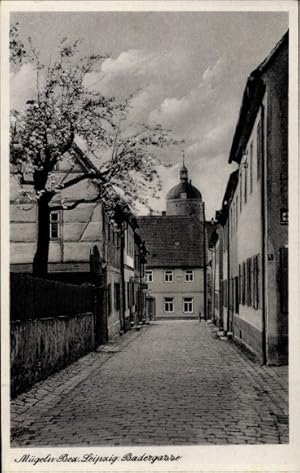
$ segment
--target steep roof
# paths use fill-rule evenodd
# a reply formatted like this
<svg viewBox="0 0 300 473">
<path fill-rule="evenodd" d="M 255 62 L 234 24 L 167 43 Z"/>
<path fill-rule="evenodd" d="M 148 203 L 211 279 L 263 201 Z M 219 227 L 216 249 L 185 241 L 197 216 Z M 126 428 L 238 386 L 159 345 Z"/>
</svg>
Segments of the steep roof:
<svg viewBox="0 0 300 473">
<path fill-rule="evenodd" d="M 244 91 L 239 116 L 232 143 L 228 161 L 230 163 L 233 161 L 240 162 L 241 158 L 259 108 L 261 100 L 265 91 L 265 85 L 263 79 L 263 74 L 271 67 L 279 52 L 284 48 L 288 48 L 289 32 L 287 31 L 266 58 L 249 76 Z"/>
<path fill-rule="evenodd" d="M 222 208 L 217 213 L 217 221 L 223 225 L 225 224 L 228 216 L 229 209 L 232 199 L 233 196 L 238 183 L 239 171 L 238 169 L 231 173 L 228 179 L 227 184 L 222 203 Z"/>
<path fill-rule="evenodd" d="M 98 174 L 99 170 L 81 149 L 75 142 L 73 142 L 72 147 L 76 154 L 76 157 L 78 161 L 83 166 L 84 170 L 88 172 L 93 171 Z"/>
<path fill-rule="evenodd" d="M 149 253 L 146 258 L 148 267 L 167 267 L 171 268 L 182 267 L 199 267 L 203 266 L 203 249 L 203 223 L 194 217 L 184 216 L 144 216 L 142 217 L 137 217 L 141 238 L 145 240 L 147 249 Z"/>
</svg>

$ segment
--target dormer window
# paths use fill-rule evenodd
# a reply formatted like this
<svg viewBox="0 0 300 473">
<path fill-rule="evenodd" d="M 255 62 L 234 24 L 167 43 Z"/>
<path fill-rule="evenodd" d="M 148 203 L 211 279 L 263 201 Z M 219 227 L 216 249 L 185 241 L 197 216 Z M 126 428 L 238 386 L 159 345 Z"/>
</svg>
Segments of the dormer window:
<svg viewBox="0 0 300 473">
<path fill-rule="evenodd" d="M 187 197 L 187 193 L 180 193 L 180 198 L 186 199 Z"/>
</svg>

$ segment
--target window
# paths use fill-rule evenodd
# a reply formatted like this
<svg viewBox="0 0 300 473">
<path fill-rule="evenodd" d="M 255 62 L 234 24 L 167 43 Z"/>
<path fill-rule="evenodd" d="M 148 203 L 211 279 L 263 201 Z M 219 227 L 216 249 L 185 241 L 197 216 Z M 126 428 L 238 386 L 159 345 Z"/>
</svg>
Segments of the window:
<svg viewBox="0 0 300 473">
<path fill-rule="evenodd" d="M 127 227 L 126 237 L 127 247 L 127 255 L 133 257 L 134 253 L 134 235 L 133 231 L 131 227 Z"/>
<path fill-rule="evenodd" d="M 173 282 L 173 270 L 166 270 L 164 273 L 164 281 L 167 282 Z"/>
<path fill-rule="evenodd" d="M 118 310 L 120 309 L 120 285 L 119 283 L 115 283 L 114 286 L 114 297 L 115 309 Z"/>
<path fill-rule="evenodd" d="M 168 313 L 170 313 L 174 312 L 174 298 L 169 297 L 164 299 L 164 311 Z"/>
<path fill-rule="evenodd" d="M 246 299 L 246 265 L 244 261 L 242 264 L 242 304 L 245 305 Z"/>
<path fill-rule="evenodd" d="M 126 297 L 124 297 L 125 301 L 125 310 L 129 308 L 130 308 L 130 301 L 129 286 L 129 282 L 124 283 L 126 284 Z"/>
<path fill-rule="evenodd" d="M 280 299 L 280 310 L 284 313 L 288 313 L 288 248 L 286 247 L 281 247 L 279 250 L 280 261 L 279 274 Z"/>
<path fill-rule="evenodd" d="M 153 282 L 153 270 L 146 270 L 145 273 L 146 282 L 148 283 L 149 282 Z"/>
<path fill-rule="evenodd" d="M 262 133 L 261 120 L 258 124 L 257 129 L 257 180 L 259 180 L 261 172 L 262 158 Z"/>
<path fill-rule="evenodd" d="M 107 289 L 107 307 L 108 315 L 112 314 L 111 313 L 111 284 L 108 284 Z"/>
<path fill-rule="evenodd" d="M 253 290 L 252 288 L 253 293 L 252 302 L 252 306 L 255 310 L 259 308 L 259 255 L 257 255 L 252 258 L 252 265 L 253 269 L 252 274 L 252 282 Z"/>
<path fill-rule="evenodd" d="M 187 193 L 180 193 L 180 197 L 184 199 L 188 198 L 187 197 Z"/>
<path fill-rule="evenodd" d="M 227 287 L 227 280 L 225 280 L 222 282 L 223 292 L 223 304 L 226 308 L 227 306 L 227 298 L 228 294 Z"/>
<path fill-rule="evenodd" d="M 50 213 L 50 239 L 54 240 L 59 238 L 59 225 L 60 221 L 59 216 L 59 212 L 55 211 L 54 211 Z"/>
<path fill-rule="evenodd" d="M 253 142 L 251 142 L 250 147 L 250 194 L 252 193 L 253 189 Z"/>
<path fill-rule="evenodd" d="M 239 303 L 242 304 L 242 273 L 241 264 L 239 264 Z"/>
<path fill-rule="evenodd" d="M 252 304 L 251 292 L 252 290 L 252 259 L 250 258 L 248 259 L 247 260 L 247 305 L 250 307 Z"/>
<path fill-rule="evenodd" d="M 183 299 L 183 312 L 186 313 L 193 313 L 193 298 L 191 297 L 186 297 L 184 298 Z"/>
<path fill-rule="evenodd" d="M 194 271 L 192 270 L 186 270 L 185 275 L 185 280 L 186 282 L 190 282 L 194 281 Z"/>
<path fill-rule="evenodd" d="M 239 278 L 237 277 L 234 278 L 235 297 L 234 299 L 235 313 L 239 313 Z"/>
</svg>

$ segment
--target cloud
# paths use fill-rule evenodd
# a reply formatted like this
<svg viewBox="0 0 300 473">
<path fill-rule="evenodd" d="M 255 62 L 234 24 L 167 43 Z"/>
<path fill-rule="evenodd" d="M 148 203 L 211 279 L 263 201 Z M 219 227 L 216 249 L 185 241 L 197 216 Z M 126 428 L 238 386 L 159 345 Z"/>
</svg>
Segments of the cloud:
<svg viewBox="0 0 300 473">
<path fill-rule="evenodd" d="M 36 97 L 36 73 L 33 68 L 31 64 L 25 64 L 17 71 L 11 73 L 10 78 L 10 105 L 11 109 L 19 109 L 23 107 L 27 100 L 31 98 Z"/>
<path fill-rule="evenodd" d="M 224 58 L 219 58 L 215 64 L 213 65 L 208 66 L 205 70 L 202 77 L 204 82 L 211 81 L 215 79 L 217 79 L 221 76 L 225 69 L 225 65 L 226 63 Z"/>
<path fill-rule="evenodd" d="M 204 155 L 209 158 L 217 157 L 219 152 L 227 147 L 229 138 L 232 134 L 232 124 L 231 120 L 226 117 L 222 116 L 222 124 L 217 124 L 205 133 L 200 136 L 198 140 L 194 140 L 187 148 L 186 153 L 193 155 L 197 154 L 198 156 Z"/>
<path fill-rule="evenodd" d="M 142 75 L 148 72 L 151 68 L 155 67 L 155 63 L 157 62 L 157 57 L 152 53 L 147 53 L 143 50 L 132 49 L 127 51 L 122 52 L 116 59 L 109 58 L 104 61 L 101 68 L 102 72 L 106 75 L 111 75 L 131 74 L 135 74 Z"/>
<path fill-rule="evenodd" d="M 187 133 L 193 134 L 193 131 L 201 121 L 204 122 L 203 115 L 205 112 L 205 118 L 210 113 L 210 109 L 215 106 L 214 100 L 216 100 L 221 91 L 222 77 L 225 65 L 225 59 L 218 59 L 214 65 L 207 68 L 204 72 L 200 83 L 181 97 L 166 97 L 158 107 L 152 111 L 149 117 L 151 122 L 158 121 L 163 124 L 171 123 L 177 131 L 181 130 Z"/>
<path fill-rule="evenodd" d="M 151 84 L 137 92 L 130 101 L 130 105 L 128 119 L 129 121 L 138 122 L 145 122 L 150 114 L 154 107 L 158 106 L 162 99 L 163 99 L 164 91 L 160 84 L 151 83 Z"/>
<path fill-rule="evenodd" d="M 208 216 L 213 216 L 217 200 L 221 200 L 223 191 L 222 182 L 226 182 L 225 176 L 230 170 L 227 165 L 227 157 L 234 126 L 232 119 L 238 108 L 238 102 L 229 87 L 231 83 L 229 78 L 232 73 L 231 67 L 223 57 L 216 58 L 213 63 L 203 65 L 202 69 L 193 69 L 193 64 L 189 64 L 185 56 L 176 55 L 174 51 L 164 51 L 148 52 L 143 49 L 130 49 L 119 53 L 116 57 L 106 59 L 97 71 L 86 75 L 84 84 L 92 90 L 98 90 L 105 94 L 123 98 L 132 94 L 128 116 L 128 120 L 137 123 L 147 122 L 151 124 L 160 123 L 167 129 L 172 129 L 174 138 L 185 139 L 185 154 L 190 173 L 196 186 L 200 189 L 206 202 Z M 169 167 L 159 166 L 158 170 L 160 174 L 163 188 L 158 199 L 149 198 L 154 211 L 161 211 L 165 206 L 165 199 L 167 191 L 178 182 L 181 150 L 172 148 L 159 152 L 159 158 L 173 166 Z M 31 65 L 25 65 L 11 77 L 13 106 L 22 104 L 35 93 L 35 75 Z M 141 207 L 140 212 L 147 211 Z"/>
<path fill-rule="evenodd" d="M 116 97 L 128 96 L 141 88 L 147 87 L 154 77 L 159 66 L 160 56 L 159 54 L 150 53 L 143 50 L 132 49 L 130 50 L 121 52 L 116 58 L 108 58 L 103 62 L 99 71 L 93 72 L 86 75 L 85 81 L 85 85 L 90 87 L 95 90 L 100 90 L 104 94 L 118 96 Z"/>
</svg>

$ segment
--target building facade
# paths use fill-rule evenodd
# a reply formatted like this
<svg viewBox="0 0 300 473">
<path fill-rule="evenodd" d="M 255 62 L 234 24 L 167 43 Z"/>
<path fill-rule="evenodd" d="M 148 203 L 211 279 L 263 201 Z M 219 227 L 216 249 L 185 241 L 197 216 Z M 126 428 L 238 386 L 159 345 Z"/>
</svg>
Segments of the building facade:
<svg viewBox="0 0 300 473">
<path fill-rule="evenodd" d="M 112 221 L 109 217 L 100 201 L 90 202 L 97 198 L 98 190 L 95 183 L 90 179 L 86 179 L 63 191 L 64 206 L 73 208 L 67 210 L 51 211 L 50 216 L 50 237 L 48 271 L 48 278 L 78 284 L 91 283 L 99 286 L 99 300 L 97 304 L 97 316 L 105 319 L 105 324 L 101 324 L 100 329 L 106 332 L 100 340 L 111 339 L 130 328 L 130 319 L 136 320 L 138 300 L 129 297 L 130 288 L 135 276 L 135 238 L 137 238 L 137 225 L 133 216 L 128 213 L 120 214 L 118 223 Z M 25 191 L 32 191 L 32 186 L 22 187 L 12 174 L 11 179 L 10 206 L 10 249 L 11 263 L 10 268 L 12 272 L 32 273 L 32 267 L 37 241 L 37 208 L 36 201 L 29 202 L 23 196 Z M 63 160 L 59 162 L 53 174 L 59 183 L 65 179 L 72 180 L 83 174 L 97 171 L 93 164 L 75 144 L 72 155 L 66 154 Z"/>
<path fill-rule="evenodd" d="M 223 254 L 223 280 L 219 279 L 219 283 L 222 288 L 223 312 L 223 324 L 224 330 L 232 333 L 234 338 L 255 352 L 264 363 L 275 364 L 286 363 L 288 356 L 288 190 L 287 184 L 288 173 L 288 32 L 267 58 L 250 76 L 247 83 L 229 157 L 229 163 L 235 162 L 239 168 L 230 176 L 218 220 L 220 227 L 218 233 L 224 243 Z"/>
<path fill-rule="evenodd" d="M 198 318 L 200 314 L 204 315 L 205 294 L 205 272 L 204 267 L 207 260 L 207 245 L 205 245 L 205 226 L 204 203 L 200 192 L 191 183 L 188 179 L 188 171 L 184 163 L 180 171 L 180 182 L 167 193 L 167 210 L 162 215 L 156 216 L 151 215 L 137 218 L 142 239 L 145 240 L 147 249 L 146 280 L 148 286 L 147 299 L 150 314 L 157 318 L 165 317 L 176 318 Z"/>
</svg>

